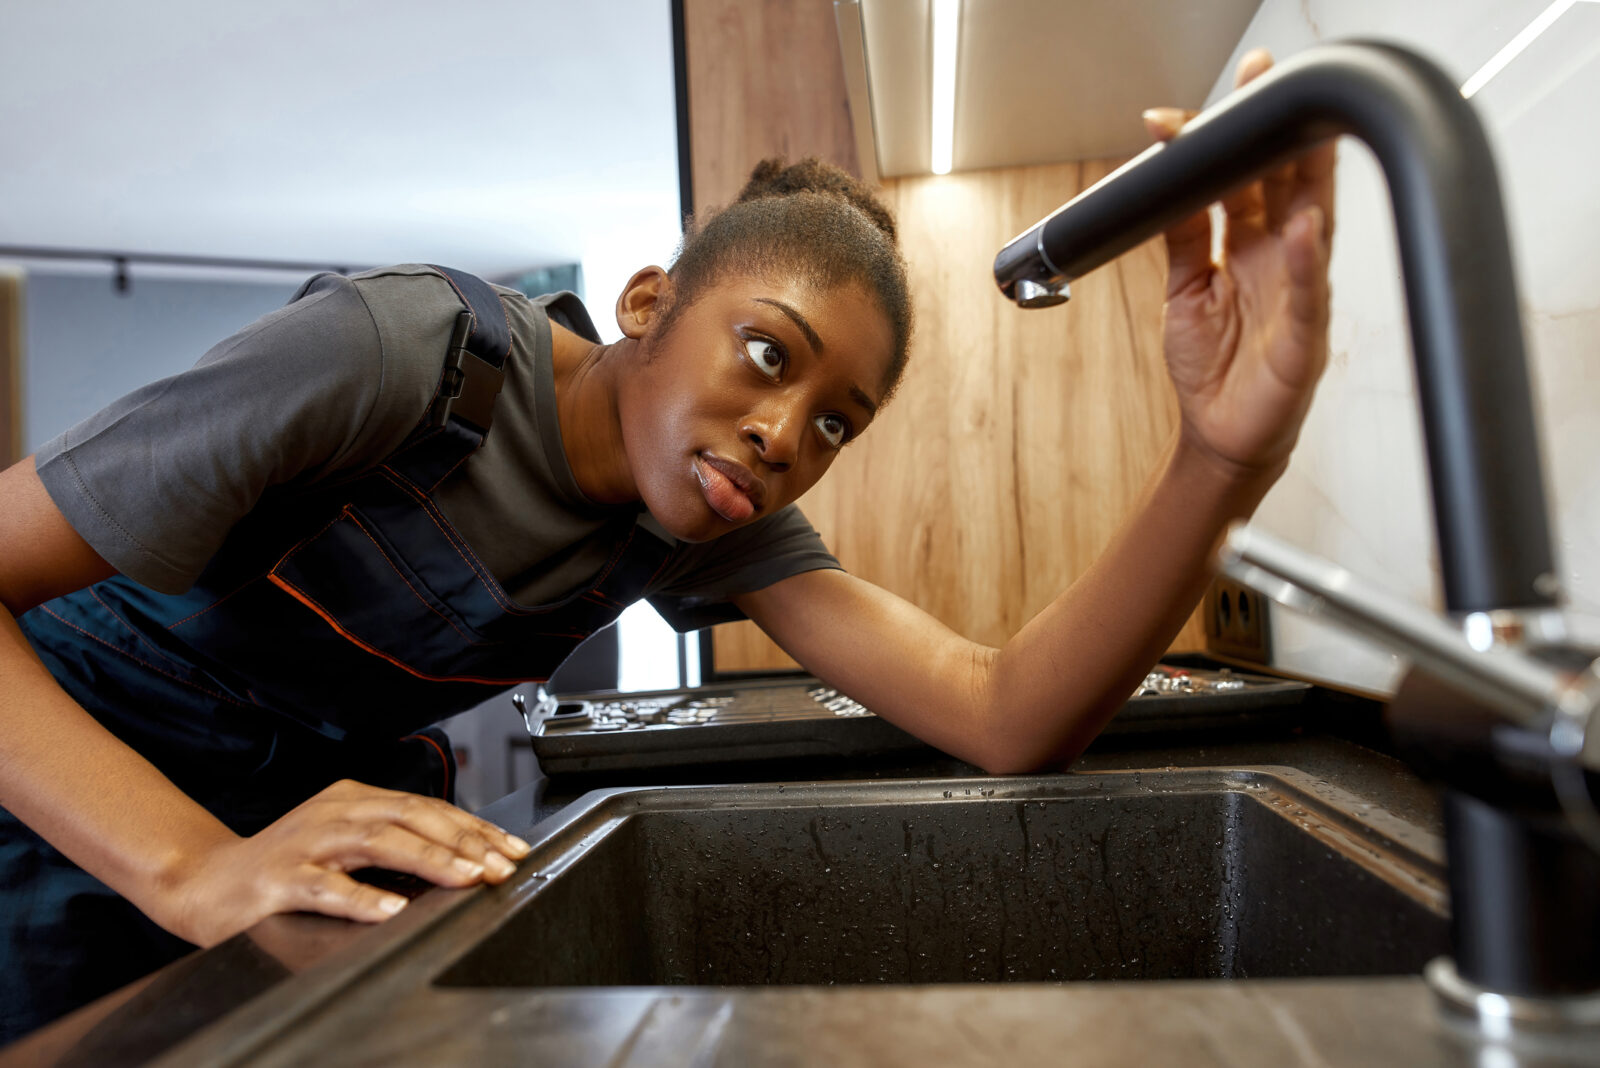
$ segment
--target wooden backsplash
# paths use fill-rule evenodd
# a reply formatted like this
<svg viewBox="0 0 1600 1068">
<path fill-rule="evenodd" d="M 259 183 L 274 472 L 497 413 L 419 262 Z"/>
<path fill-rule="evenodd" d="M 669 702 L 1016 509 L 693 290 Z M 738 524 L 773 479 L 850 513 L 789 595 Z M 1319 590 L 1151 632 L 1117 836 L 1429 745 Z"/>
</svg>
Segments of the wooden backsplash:
<svg viewBox="0 0 1600 1068">
<path fill-rule="evenodd" d="M 867 432 L 800 504 L 846 568 L 907 598 L 974 640 L 999 645 L 1090 565 L 1136 500 L 1176 425 L 1176 405 L 1159 352 L 1164 250 L 1153 241 L 1075 284 L 1071 303 L 1052 310 L 1022 311 L 1001 297 L 991 278 L 992 256 L 1008 240 L 1121 162 L 1113 160 L 889 180 L 882 194 L 898 219 L 918 320 L 906 382 Z M 685 0 L 694 196 L 700 207 L 731 201 L 754 162 L 766 155 L 818 155 L 855 171 L 855 150 L 830 4 Z M 750 623 L 717 628 L 714 665 L 721 671 L 792 668 L 794 664 Z M 1201 648 L 1204 640 L 1198 619 L 1191 618 L 1173 648 Z"/>
</svg>

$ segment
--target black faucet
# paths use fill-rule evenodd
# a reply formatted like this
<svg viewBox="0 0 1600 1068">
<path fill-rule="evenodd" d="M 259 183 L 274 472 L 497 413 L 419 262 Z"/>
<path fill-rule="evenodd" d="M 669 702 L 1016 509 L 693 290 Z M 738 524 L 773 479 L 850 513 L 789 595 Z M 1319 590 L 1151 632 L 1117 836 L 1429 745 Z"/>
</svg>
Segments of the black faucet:
<svg viewBox="0 0 1600 1068">
<path fill-rule="evenodd" d="M 1373 150 L 1383 168 L 1393 203 L 1421 401 L 1447 607 L 1457 612 L 1554 605 L 1558 597 L 1512 260 L 1496 168 L 1482 125 L 1448 76 L 1428 60 L 1393 45 L 1359 42 L 1321 46 L 1288 59 L 1192 121 L 1177 137 L 1140 155 L 1004 246 L 995 260 L 995 280 L 1015 300 L 1019 282 L 1052 289 L 1083 275 L 1220 198 L 1230 188 L 1339 133 L 1355 134 Z"/>
<path fill-rule="evenodd" d="M 1550 613 L 1559 600 L 1513 265 L 1495 163 L 1481 123 L 1447 74 L 1414 52 L 1385 43 L 1351 42 L 1315 47 L 1280 64 L 1192 121 L 1171 142 L 1154 146 L 1007 244 L 994 261 L 995 279 L 1005 294 L 1026 308 L 1060 303 L 1070 282 L 1208 205 L 1235 186 L 1338 134 L 1355 134 L 1372 149 L 1384 171 L 1394 210 L 1425 434 L 1447 610 L 1489 628 Z M 1569 1024 L 1574 1014 L 1600 1023 L 1600 858 L 1568 825 L 1552 781 L 1573 768 L 1589 790 L 1597 777 L 1573 754 L 1552 751 L 1553 718 L 1519 709 L 1520 720 L 1507 720 L 1507 710 L 1415 670 L 1390 708 L 1390 724 L 1412 760 L 1445 782 L 1454 961 L 1432 977 L 1436 990 L 1469 1013 L 1484 1011 L 1478 995 L 1523 1003 L 1530 1018 Z M 1528 642 L 1526 653 L 1583 679 L 1596 653 L 1550 643 Z"/>
</svg>

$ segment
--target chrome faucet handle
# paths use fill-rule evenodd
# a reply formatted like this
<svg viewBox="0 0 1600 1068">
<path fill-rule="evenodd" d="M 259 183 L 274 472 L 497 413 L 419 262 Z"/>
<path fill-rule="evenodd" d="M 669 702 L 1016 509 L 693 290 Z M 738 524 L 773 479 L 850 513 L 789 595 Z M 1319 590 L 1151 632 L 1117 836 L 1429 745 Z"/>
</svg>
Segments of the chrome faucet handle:
<svg viewBox="0 0 1600 1068">
<path fill-rule="evenodd" d="M 530 735 L 535 734 L 537 722 L 553 713 L 558 704 L 558 699 L 547 690 L 544 682 L 539 682 L 536 686 L 533 703 L 531 706 L 521 692 L 513 691 L 510 696 L 512 703 L 523 719 L 526 729 Z"/>
<path fill-rule="evenodd" d="M 1600 699 L 1600 674 L 1592 668 L 1576 677 L 1510 648 L 1477 648 L 1460 629 L 1445 619 L 1366 582 L 1345 569 L 1243 524 L 1232 526 L 1218 554 L 1223 572 L 1281 604 L 1340 624 L 1409 658 L 1445 680 L 1468 688 L 1520 726 L 1547 730 L 1557 709 L 1568 723 L 1585 722 Z M 1584 756 L 1600 769 L 1600 745 L 1588 744 Z"/>
<path fill-rule="evenodd" d="M 1412 660 L 1433 675 L 1469 691 L 1517 725 L 1546 735 L 1557 758 L 1552 764 L 1553 786 L 1574 828 L 1600 852 L 1600 819 L 1584 779 L 1584 769 L 1600 771 L 1600 659 L 1574 675 L 1511 648 L 1482 648 L 1451 622 L 1362 580 L 1344 568 L 1238 522 L 1231 527 L 1217 554 L 1223 573 L 1283 605 L 1341 625 Z"/>
</svg>

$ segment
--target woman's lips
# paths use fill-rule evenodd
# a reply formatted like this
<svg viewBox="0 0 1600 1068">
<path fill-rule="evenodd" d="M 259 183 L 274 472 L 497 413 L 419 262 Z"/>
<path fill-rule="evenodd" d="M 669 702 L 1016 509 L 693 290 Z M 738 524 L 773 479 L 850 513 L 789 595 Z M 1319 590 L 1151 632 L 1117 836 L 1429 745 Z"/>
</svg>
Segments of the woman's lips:
<svg viewBox="0 0 1600 1068">
<path fill-rule="evenodd" d="M 702 452 L 695 457 L 694 469 L 704 496 L 713 510 L 724 519 L 734 523 L 743 522 L 760 509 L 765 490 L 763 482 L 743 465 L 708 452 Z"/>
</svg>

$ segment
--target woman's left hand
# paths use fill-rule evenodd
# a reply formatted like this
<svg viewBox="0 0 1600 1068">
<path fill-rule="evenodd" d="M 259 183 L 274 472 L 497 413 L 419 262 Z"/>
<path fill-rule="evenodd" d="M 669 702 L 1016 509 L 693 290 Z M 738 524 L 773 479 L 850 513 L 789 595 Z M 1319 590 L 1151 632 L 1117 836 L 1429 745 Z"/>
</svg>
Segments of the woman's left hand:
<svg viewBox="0 0 1600 1068">
<path fill-rule="evenodd" d="M 1333 226 L 1335 146 L 1331 141 L 1232 193 L 1222 202 L 1226 220 L 1220 263 L 1212 258 L 1212 220 L 1205 210 L 1174 226 L 1166 235 L 1169 263 L 1164 330 L 1165 356 L 1179 397 L 1184 439 L 1247 475 L 1277 476 L 1288 459 L 1327 359 L 1329 307 L 1328 267 Z M 1160 141 L 1176 136 L 1192 113 L 1162 107 L 1145 113 L 1146 129 Z M 1241 86 L 1271 68 L 1270 54 L 1256 49 L 1239 63 L 1235 83 Z"/>
</svg>

